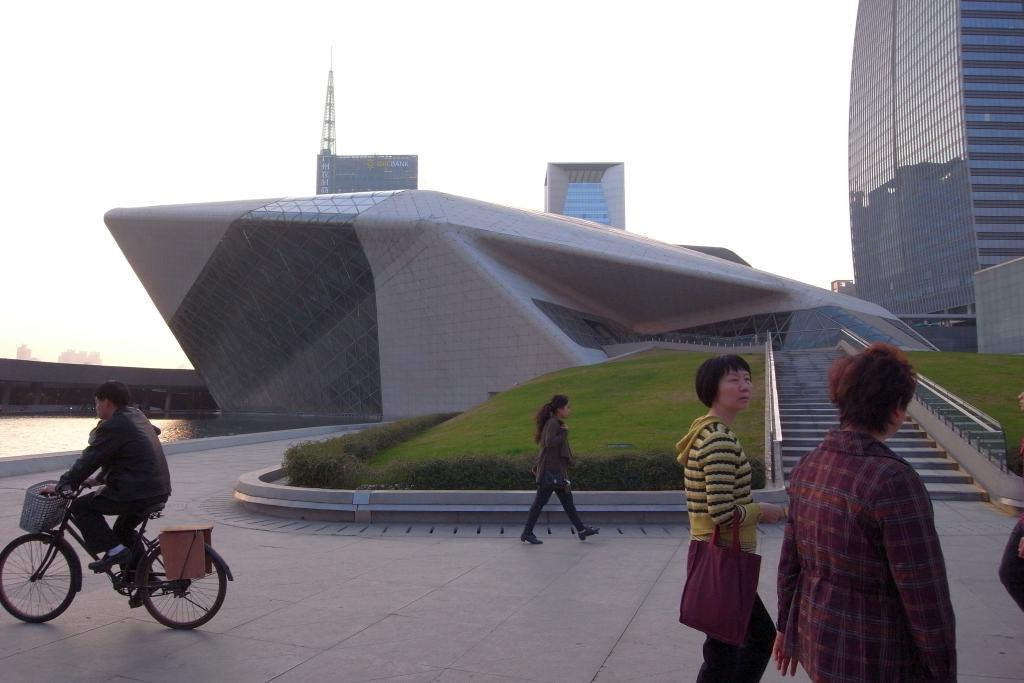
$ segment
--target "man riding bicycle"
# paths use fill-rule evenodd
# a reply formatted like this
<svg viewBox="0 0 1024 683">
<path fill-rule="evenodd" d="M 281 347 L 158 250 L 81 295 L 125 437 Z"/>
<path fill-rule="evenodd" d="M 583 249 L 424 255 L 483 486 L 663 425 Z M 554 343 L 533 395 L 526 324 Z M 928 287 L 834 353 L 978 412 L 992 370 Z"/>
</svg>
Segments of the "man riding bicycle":
<svg viewBox="0 0 1024 683">
<path fill-rule="evenodd" d="M 159 431 L 138 408 L 129 406 L 131 396 L 127 386 L 118 381 L 106 381 L 94 391 L 96 413 L 100 421 L 90 434 L 88 446 L 68 471 L 62 475 L 57 485 L 45 488 L 39 493 L 65 492 L 83 486 L 103 485 L 102 489 L 77 497 L 70 506 L 71 518 L 82 533 L 88 550 L 96 555 L 104 553 L 99 560 L 89 563 L 88 567 L 95 572 L 105 572 L 116 563 L 126 563 L 130 559 L 134 528 L 142 521 L 140 512 L 154 505 L 165 502 L 171 493 L 170 476 L 165 456 L 158 438 Z M 112 530 L 103 515 L 119 515 Z M 100 472 L 94 480 L 90 477 L 98 468 Z"/>
</svg>

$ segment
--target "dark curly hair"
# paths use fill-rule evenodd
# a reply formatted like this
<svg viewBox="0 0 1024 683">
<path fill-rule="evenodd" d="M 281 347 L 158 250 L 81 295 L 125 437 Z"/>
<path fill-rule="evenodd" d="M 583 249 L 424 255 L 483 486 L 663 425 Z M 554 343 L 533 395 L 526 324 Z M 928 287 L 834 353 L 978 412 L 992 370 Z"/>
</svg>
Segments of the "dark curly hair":
<svg viewBox="0 0 1024 683">
<path fill-rule="evenodd" d="M 569 399 L 566 395 L 555 394 L 549 402 L 542 405 L 537 412 L 534 419 L 535 425 L 535 430 L 534 437 L 535 443 L 540 443 L 543 428 L 546 423 L 555 413 L 559 409 L 569 404 Z"/>
<path fill-rule="evenodd" d="M 904 353 L 894 346 L 882 343 L 874 343 L 856 355 L 839 359 L 832 366 L 829 372 L 830 399 L 840 411 L 840 424 L 844 427 L 851 427 L 881 434 L 887 430 L 893 411 L 897 409 L 906 409 L 914 394 L 917 381 L 915 371 Z"/>
</svg>

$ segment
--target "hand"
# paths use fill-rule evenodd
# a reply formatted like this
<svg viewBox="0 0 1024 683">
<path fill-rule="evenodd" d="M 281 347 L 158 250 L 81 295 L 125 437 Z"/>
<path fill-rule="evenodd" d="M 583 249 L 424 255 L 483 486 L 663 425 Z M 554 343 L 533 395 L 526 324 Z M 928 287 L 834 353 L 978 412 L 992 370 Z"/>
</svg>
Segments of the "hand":
<svg viewBox="0 0 1024 683">
<path fill-rule="evenodd" d="M 785 637 L 783 632 L 778 632 L 773 648 L 773 654 L 777 668 L 782 677 L 791 676 L 795 676 L 797 663 L 797 659 L 786 654 L 784 645 Z"/>
<path fill-rule="evenodd" d="M 88 477 L 81 485 L 86 488 L 90 488 L 101 485 L 100 483 L 96 478 Z"/>
<path fill-rule="evenodd" d="M 772 524 L 776 523 L 782 520 L 786 517 L 785 511 L 781 506 L 770 503 L 760 503 L 760 509 L 761 513 L 760 520 L 765 523 Z"/>
<path fill-rule="evenodd" d="M 1024 559 L 1024 537 L 1022 537 L 1019 543 L 1018 548 L 1018 556 L 1022 559 Z"/>
<path fill-rule="evenodd" d="M 56 485 L 51 484 L 44 487 L 38 490 L 37 493 L 41 495 L 48 496 L 56 495 L 57 492 Z"/>
</svg>

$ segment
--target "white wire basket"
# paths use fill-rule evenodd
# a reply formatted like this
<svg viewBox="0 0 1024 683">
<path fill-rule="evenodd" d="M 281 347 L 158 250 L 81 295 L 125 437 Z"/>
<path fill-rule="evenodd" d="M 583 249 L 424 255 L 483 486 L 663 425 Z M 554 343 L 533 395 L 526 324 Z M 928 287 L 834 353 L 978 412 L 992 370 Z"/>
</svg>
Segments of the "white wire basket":
<svg viewBox="0 0 1024 683">
<path fill-rule="evenodd" d="M 26 491 L 19 526 L 25 531 L 31 533 L 37 533 L 48 530 L 60 523 L 67 505 L 67 501 L 59 495 L 45 496 L 37 492 L 42 488 L 51 485 L 56 485 L 58 481 L 45 481 L 30 486 Z"/>
</svg>

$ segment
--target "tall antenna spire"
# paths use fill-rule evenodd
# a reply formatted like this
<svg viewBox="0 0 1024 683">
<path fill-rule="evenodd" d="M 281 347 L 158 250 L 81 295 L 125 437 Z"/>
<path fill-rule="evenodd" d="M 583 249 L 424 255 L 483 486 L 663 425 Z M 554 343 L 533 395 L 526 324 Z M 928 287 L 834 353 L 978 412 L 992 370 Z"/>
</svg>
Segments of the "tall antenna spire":
<svg viewBox="0 0 1024 683">
<path fill-rule="evenodd" d="M 335 112 L 333 77 L 333 46 L 331 49 L 331 66 L 329 72 L 329 77 L 324 112 L 321 146 L 321 154 L 326 154 L 335 155 L 336 149 Z"/>
</svg>

